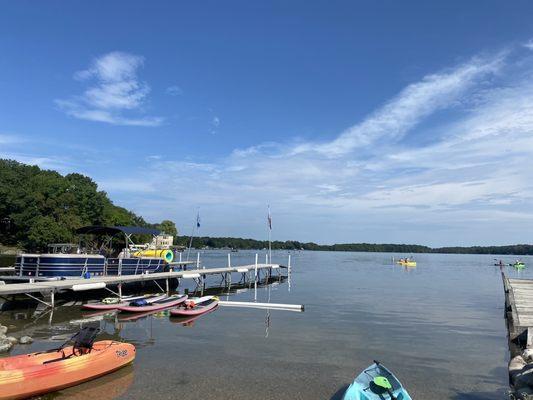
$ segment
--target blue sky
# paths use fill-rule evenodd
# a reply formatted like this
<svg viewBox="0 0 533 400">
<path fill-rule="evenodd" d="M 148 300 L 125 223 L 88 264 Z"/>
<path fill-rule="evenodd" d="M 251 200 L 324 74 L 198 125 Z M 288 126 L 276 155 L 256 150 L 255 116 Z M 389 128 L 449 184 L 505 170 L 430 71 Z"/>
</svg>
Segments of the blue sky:
<svg viewBox="0 0 533 400">
<path fill-rule="evenodd" d="M 321 242 L 403 242 L 437 245 L 505 244 L 531 242 L 533 227 L 533 6 L 529 1 L 441 2 L 348 1 L 196 2 L 53 2 L 1 1 L 0 24 L 0 156 L 68 173 L 74 171 L 90 175 L 115 201 L 154 222 L 170 217 L 184 234 L 191 230 L 198 207 L 202 217 L 201 234 L 266 238 L 266 204 L 273 208 L 273 238 Z"/>
</svg>

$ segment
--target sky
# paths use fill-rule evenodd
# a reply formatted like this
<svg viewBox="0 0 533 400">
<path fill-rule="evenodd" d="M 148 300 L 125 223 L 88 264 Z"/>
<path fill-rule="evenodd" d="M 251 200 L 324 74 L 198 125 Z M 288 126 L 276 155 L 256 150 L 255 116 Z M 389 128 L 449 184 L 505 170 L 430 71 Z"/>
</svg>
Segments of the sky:
<svg viewBox="0 0 533 400">
<path fill-rule="evenodd" d="M 533 4 L 529 1 L 404 1 L 198 1 L 194 2 L 102 1 L 0 1 L 0 156 L 64 173 L 76 172 L 88 175 L 117 203 L 143 216 L 149 222 L 173 219 L 181 234 L 190 234 L 200 212 L 200 235 L 267 238 L 267 206 L 271 206 L 273 239 L 339 243 L 355 242 L 414 243 L 433 246 L 532 243 L 533 230 Z"/>
</svg>

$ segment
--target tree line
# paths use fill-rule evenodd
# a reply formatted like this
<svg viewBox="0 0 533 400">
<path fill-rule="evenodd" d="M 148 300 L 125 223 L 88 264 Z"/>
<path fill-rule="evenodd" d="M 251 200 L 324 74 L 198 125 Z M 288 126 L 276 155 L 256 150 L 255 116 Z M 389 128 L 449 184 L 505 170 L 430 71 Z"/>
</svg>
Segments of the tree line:
<svg viewBox="0 0 533 400">
<path fill-rule="evenodd" d="M 88 225 L 103 225 L 156 227 L 176 236 L 177 232 L 173 222 L 168 220 L 158 224 L 149 224 L 143 218 L 124 208 L 113 204 L 104 191 L 98 190 L 97 184 L 87 176 L 75 173 L 63 176 L 57 172 L 23 164 L 15 161 L 0 159 L 0 244 L 20 247 L 28 251 L 45 250 L 48 243 L 71 242 L 75 239 L 74 233 L 77 228 Z"/>
<path fill-rule="evenodd" d="M 387 244 L 365 243 L 354 243 L 323 245 L 310 242 L 288 241 L 273 241 L 271 244 L 273 250 L 299 250 L 361 252 L 388 252 L 409 254 L 413 253 L 441 253 L 464 254 L 485 254 L 508 255 L 533 255 L 533 245 L 522 244 L 518 245 L 498 246 L 447 247 L 433 248 L 427 246 L 410 244 Z M 257 249 L 265 249 L 269 247 L 268 241 L 262 241 L 253 239 L 249 239 L 226 237 L 194 237 L 192 243 L 192 247 L 197 248 L 212 248 L 219 249 L 223 248 L 248 250 Z M 179 236 L 176 240 L 177 244 L 185 247 L 189 246 L 190 241 L 190 237 L 184 236 Z"/>
</svg>

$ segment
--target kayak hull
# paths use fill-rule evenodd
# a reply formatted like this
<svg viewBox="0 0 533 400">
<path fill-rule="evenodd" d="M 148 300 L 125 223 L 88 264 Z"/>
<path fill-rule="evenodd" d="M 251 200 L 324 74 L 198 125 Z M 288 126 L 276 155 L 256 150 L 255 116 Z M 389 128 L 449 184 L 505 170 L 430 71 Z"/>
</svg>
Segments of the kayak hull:
<svg viewBox="0 0 533 400">
<path fill-rule="evenodd" d="M 187 308 L 181 307 L 174 309 L 170 310 L 171 316 L 186 317 L 191 316 L 197 316 L 211 311 L 218 307 L 218 301 L 212 299 L 207 302 L 204 302 L 208 304 L 201 304 L 196 305 L 192 308 Z"/>
<path fill-rule="evenodd" d="M 395 376 L 386 368 L 380 364 L 372 364 L 356 377 L 353 383 L 349 387 L 345 393 L 343 400 L 389 400 L 391 397 L 387 392 L 379 391 L 377 387 L 372 387 L 372 381 L 375 376 L 383 376 L 387 378 L 392 385 L 392 392 L 397 400 L 412 400 L 410 396 Z"/>
<path fill-rule="evenodd" d="M 400 265 L 408 267 L 416 267 L 417 265 L 418 264 L 414 261 L 410 261 L 412 262 L 396 262 Z"/>
<path fill-rule="evenodd" d="M 166 299 L 159 301 L 153 303 L 145 306 L 132 306 L 128 305 L 119 307 L 118 310 L 122 312 L 141 313 L 161 310 L 170 308 L 175 307 L 183 303 L 187 299 L 187 295 L 181 295 L 183 296 L 178 296 L 171 298 Z"/>
<path fill-rule="evenodd" d="M 63 348 L 63 350 L 40 353 L 33 353 L 0 359 L 0 400 L 15 399 L 21 399 L 70 387 L 112 372 L 130 363 L 134 360 L 136 352 L 135 347 L 131 344 L 106 340 L 94 343 L 92 350 L 88 353 L 81 355 L 76 355 L 66 358 L 62 355 L 70 356 L 73 351 L 72 346 Z"/>
</svg>

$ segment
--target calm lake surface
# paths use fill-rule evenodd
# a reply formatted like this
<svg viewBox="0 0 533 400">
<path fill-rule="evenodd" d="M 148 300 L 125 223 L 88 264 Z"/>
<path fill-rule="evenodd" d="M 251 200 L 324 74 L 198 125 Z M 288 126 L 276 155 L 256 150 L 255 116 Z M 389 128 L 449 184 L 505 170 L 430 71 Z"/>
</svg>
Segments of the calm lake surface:
<svg viewBox="0 0 533 400">
<path fill-rule="evenodd" d="M 360 371 L 377 358 L 395 372 L 414 399 L 506 399 L 508 350 L 504 317 L 504 297 L 499 267 L 493 266 L 495 256 L 423 254 L 416 255 L 417 267 L 407 269 L 391 263 L 392 254 L 372 253 L 310 252 L 292 252 L 292 280 L 257 289 L 257 300 L 305 305 L 305 313 L 218 307 L 216 311 L 202 317 L 187 326 L 171 320 L 164 313 L 122 323 L 116 315 L 92 317 L 75 305 L 58 307 L 52 314 L 30 304 L 19 304 L 17 308 L 0 312 L 0 323 L 10 326 L 10 335 L 29 334 L 37 340 L 33 345 L 13 347 L 12 355 L 51 348 L 76 331 L 84 323 L 98 324 L 103 330 L 102 338 L 113 338 L 134 343 L 138 350 L 134 365 L 100 379 L 44 397 L 62 399 L 142 399 L 339 399 L 347 386 Z M 205 267 L 226 266 L 227 251 L 204 251 L 202 257 Z M 252 264 L 255 252 L 232 253 L 232 265 Z M 533 258 L 522 257 L 528 266 L 522 273 L 506 267 L 509 276 L 533 277 Z M 254 287 L 230 294 L 230 300 L 254 301 Z M 286 264 L 288 252 L 273 252 L 273 261 Z M 515 260 L 511 257 L 501 257 L 507 263 Z"/>
</svg>

